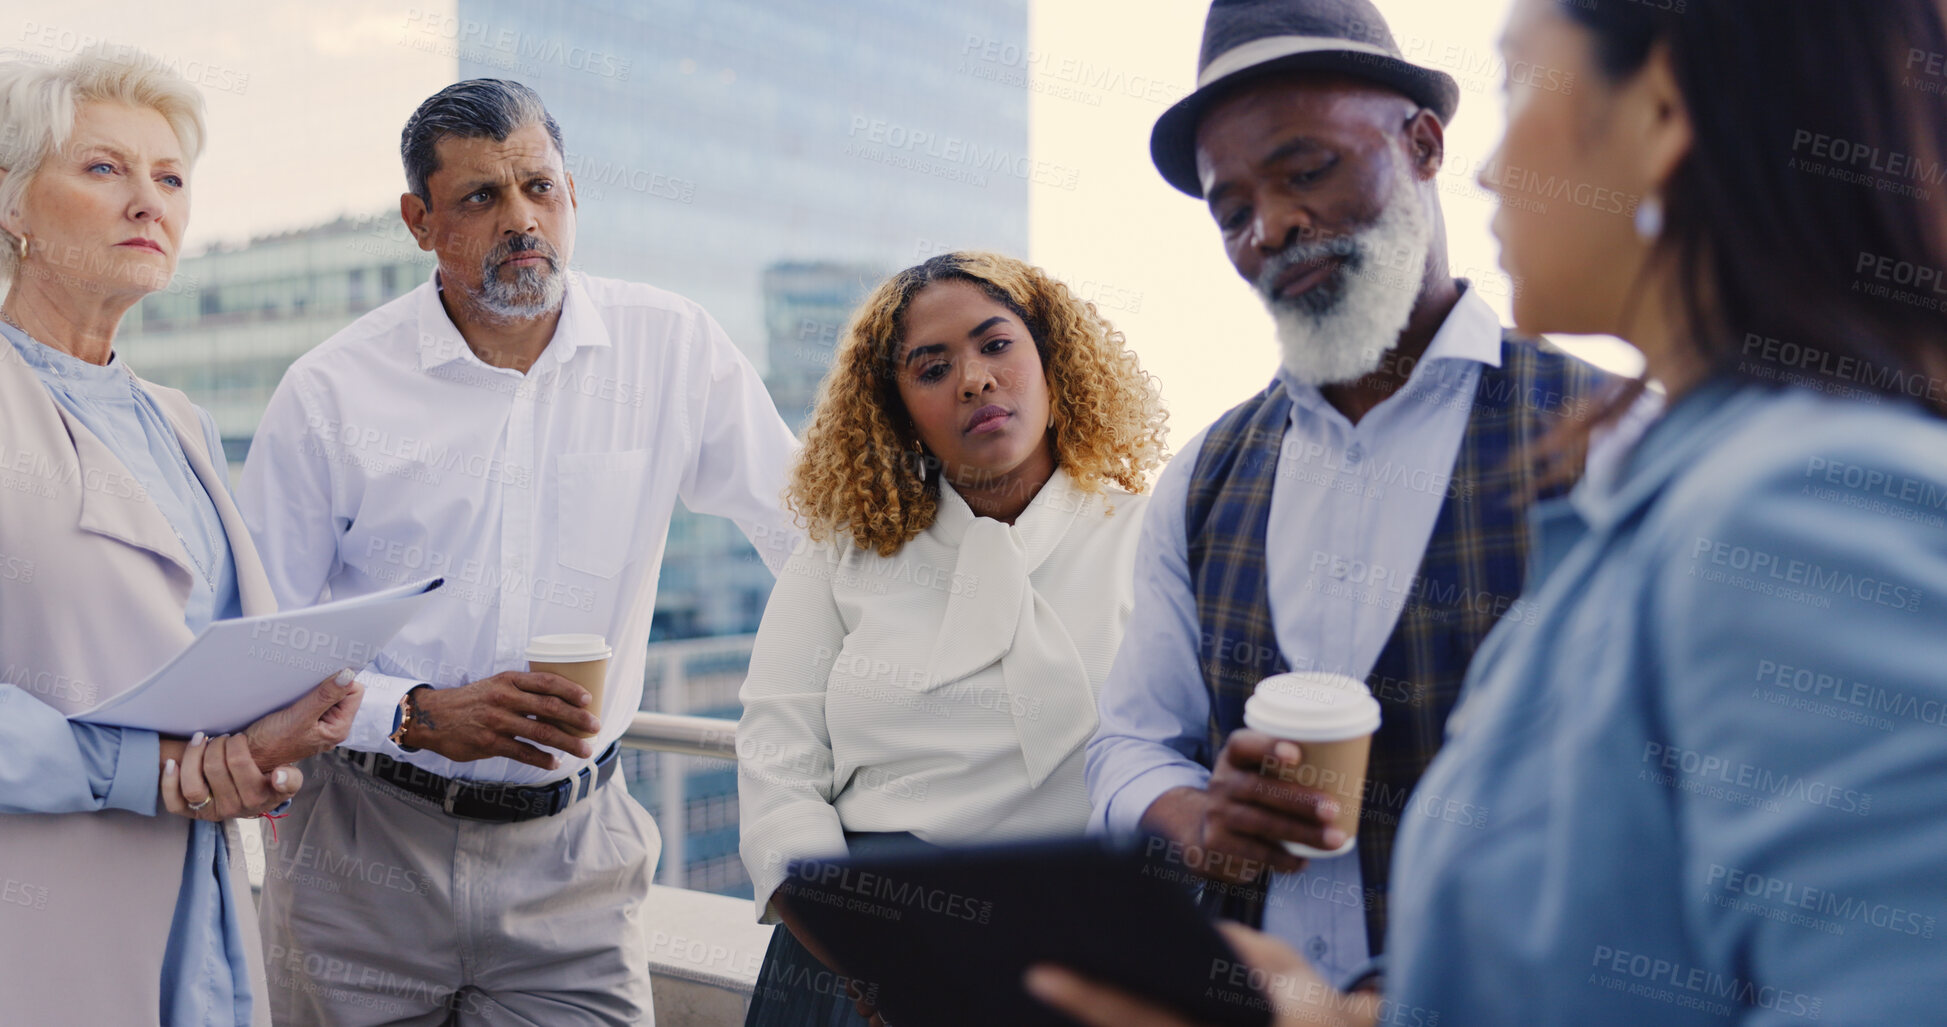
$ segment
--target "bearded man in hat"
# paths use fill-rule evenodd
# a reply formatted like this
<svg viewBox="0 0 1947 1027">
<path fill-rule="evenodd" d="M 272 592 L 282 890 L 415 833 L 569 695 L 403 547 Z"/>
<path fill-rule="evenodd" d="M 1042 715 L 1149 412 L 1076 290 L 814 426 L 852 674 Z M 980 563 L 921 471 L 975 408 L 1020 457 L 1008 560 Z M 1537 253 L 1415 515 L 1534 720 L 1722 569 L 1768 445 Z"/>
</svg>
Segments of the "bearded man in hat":
<svg viewBox="0 0 1947 1027">
<path fill-rule="evenodd" d="M 1468 282 L 1450 276 L 1437 182 L 1458 90 L 1450 76 L 1406 63 L 1370 0 L 1216 0 L 1206 21 L 1197 90 L 1158 119 L 1150 149 L 1168 183 L 1207 204 L 1232 263 L 1272 312 L 1283 359 L 1274 379 L 1194 438 L 1158 481 L 1140 543 L 1132 621 L 1100 699 L 1100 729 L 1088 748 L 1087 774 L 1098 830 L 1149 835 L 1152 852 L 1192 869 L 1207 907 L 1294 944 L 1329 978 L 1363 964 L 1382 947 L 1390 843 L 1403 816 L 1463 817 L 1492 828 L 1494 810 L 1453 809 L 1412 789 L 1437 750 L 1470 658 L 1500 617 L 1523 617 L 1527 504 L 1562 494 L 1580 475 L 1586 452 L 1556 430 L 1597 413 L 1610 377 L 1544 343 L 1513 337 Z M 1243 728 L 1243 707 L 1262 679 L 1286 671 L 1338 674 L 1364 681 L 1381 706 L 1355 837 L 1332 823 L 1337 802 L 1305 772 L 1303 746 Z M 1282 846 L 1287 840 L 1341 855 L 1304 861 Z"/>
</svg>

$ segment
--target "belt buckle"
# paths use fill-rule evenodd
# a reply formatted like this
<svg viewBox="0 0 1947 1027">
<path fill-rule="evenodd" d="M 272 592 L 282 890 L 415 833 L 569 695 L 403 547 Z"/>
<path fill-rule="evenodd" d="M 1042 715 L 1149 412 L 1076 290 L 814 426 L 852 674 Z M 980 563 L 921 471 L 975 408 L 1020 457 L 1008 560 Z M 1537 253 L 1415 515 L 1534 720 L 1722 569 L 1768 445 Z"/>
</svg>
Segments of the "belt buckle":
<svg viewBox="0 0 1947 1027">
<path fill-rule="evenodd" d="M 457 779 L 449 779 L 445 792 L 445 796 L 442 804 L 445 812 L 454 815 L 456 802 L 463 783 Z"/>
</svg>

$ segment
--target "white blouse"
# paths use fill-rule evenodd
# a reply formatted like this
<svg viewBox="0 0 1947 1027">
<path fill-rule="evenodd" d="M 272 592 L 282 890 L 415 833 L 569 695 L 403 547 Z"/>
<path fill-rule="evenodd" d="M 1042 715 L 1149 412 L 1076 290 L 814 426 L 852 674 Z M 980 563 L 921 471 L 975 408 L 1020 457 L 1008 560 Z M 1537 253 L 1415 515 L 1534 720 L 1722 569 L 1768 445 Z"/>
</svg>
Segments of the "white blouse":
<svg viewBox="0 0 1947 1027">
<path fill-rule="evenodd" d="M 844 832 L 910 832 L 929 843 L 950 844 L 1083 833 L 1091 811 L 1083 771 L 1085 745 L 1097 725 L 1096 701 L 1131 610 L 1134 555 L 1147 497 L 1118 491 L 1084 494 L 1059 468 L 1013 525 L 975 515 L 951 487 L 943 484 L 935 523 L 888 558 L 849 541 L 807 545 L 790 559 L 771 594 L 740 695 L 744 710 L 737 732 L 742 857 L 752 878 L 761 922 L 778 922 L 768 900 L 794 859 L 845 855 Z"/>
</svg>

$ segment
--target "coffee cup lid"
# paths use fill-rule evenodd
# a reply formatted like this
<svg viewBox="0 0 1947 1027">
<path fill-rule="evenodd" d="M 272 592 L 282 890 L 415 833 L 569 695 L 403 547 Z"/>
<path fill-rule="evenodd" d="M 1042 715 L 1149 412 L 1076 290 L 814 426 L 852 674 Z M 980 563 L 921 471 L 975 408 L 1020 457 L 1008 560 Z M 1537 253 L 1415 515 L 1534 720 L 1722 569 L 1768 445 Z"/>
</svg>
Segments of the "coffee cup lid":
<svg viewBox="0 0 1947 1027">
<path fill-rule="evenodd" d="M 1283 738 L 1324 742 L 1354 738 L 1374 732 L 1380 725 L 1381 707 L 1362 681 L 1343 675 L 1315 672 L 1277 674 L 1261 681 L 1245 704 L 1246 726 Z"/>
<path fill-rule="evenodd" d="M 556 662 L 583 662 L 609 658 L 613 653 L 602 634 L 567 633 L 534 636 L 529 641 L 525 656 L 531 661 Z"/>
</svg>

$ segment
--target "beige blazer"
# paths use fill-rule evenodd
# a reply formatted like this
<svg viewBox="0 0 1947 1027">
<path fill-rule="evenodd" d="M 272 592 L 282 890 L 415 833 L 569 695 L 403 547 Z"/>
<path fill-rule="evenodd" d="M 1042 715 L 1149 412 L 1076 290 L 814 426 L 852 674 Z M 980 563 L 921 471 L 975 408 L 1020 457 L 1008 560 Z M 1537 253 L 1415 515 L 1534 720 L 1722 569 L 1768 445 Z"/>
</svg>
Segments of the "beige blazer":
<svg viewBox="0 0 1947 1027">
<path fill-rule="evenodd" d="M 64 713 L 91 706 L 137 683 L 192 639 L 182 620 L 194 568 L 170 524 L 104 443 L 58 406 L 11 345 L 0 343 L 0 676 Z M 181 883 L 190 823 L 157 807 L 156 817 L 121 811 L 51 815 L 0 815 L 0 1018 L 9 1023 L 155 1025 L 159 1020 L 161 962 Z M 214 501 L 231 546 L 244 615 L 272 612 L 276 605 L 246 527 L 210 454 L 194 407 L 181 392 L 141 382 L 170 419 L 192 467 Z M 232 897 L 246 935 L 254 1024 L 269 1024 L 262 959 L 239 831 L 229 824 Z"/>
</svg>

